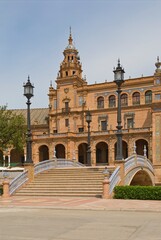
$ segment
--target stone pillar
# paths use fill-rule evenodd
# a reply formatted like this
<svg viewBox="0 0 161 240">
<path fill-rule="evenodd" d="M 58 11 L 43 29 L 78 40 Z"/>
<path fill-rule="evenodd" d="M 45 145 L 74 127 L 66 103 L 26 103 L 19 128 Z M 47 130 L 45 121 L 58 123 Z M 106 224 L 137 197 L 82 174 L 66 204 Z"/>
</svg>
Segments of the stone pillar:
<svg viewBox="0 0 161 240">
<path fill-rule="evenodd" d="M 92 166 L 96 166 L 96 148 L 94 146 L 94 149 L 91 149 L 91 164 Z"/>
<path fill-rule="evenodd" d="M 103 191 L 102 198 L 105 199 L 109 199 L 110 198 L 109 189 L 109 183 L 110 183 L 108 178 L 106 176 L 103 181 Z"/>
<path fill-rule="evenodd" d="M 68 159 L 72 159 L 73 155 L 72 157 L 72 153 L 71 150 L 72 152 L 71 145 L 70 138 L 68 138 L 66 148 L 66 158 Z"/>
<path fill-rule="evenodd" d="M 108 163 L 109 165 L 113 165 L 114 161 L 114 146 L 111 138 L 110 136 L 108 147 Z"/>
<path fill-rule="evenodd" d="M 3 155 L 3 167 L 5 167 L 5 159 L 6 161 L 5 157 L 7 156 Z"/>
<path fill-rule="evenodd" d="M 115 148 L 113 143 L 110 153 L 111 151 L 111 155 L 110 159 L 109 164 L 112 164 L 113 166 L 115 159 Z"/>
<path fill-rule="evenodd" d="M 10 169 L 10 153 L 8 156 L 8 166 Z"/>
<path fill-rule="evenodd" d="M 78 156 L 78 147 L 76 145 L 75 155 L 77 163 L 79 161 Z"/>
<path fill-rule="evenodd" d="M 130 137 L 128 143 L 128 156 L 129 156 L 133 155 L 135 150 L 134 147 L 135 140 L 134 139 Z"/>
<path fill-rule="evenodd" d="M 34 164 L 32 163 L 25 163 L 24 166 L 25 170 L 29 171 L 28 172 L 28 180 L 29 178 L 28 182 L 33 182 L 34 180 Z"/>
<path fill-rule="evenodd" d="M 6 198 L 10 197 L 9 190 L 9 181 L 10 180 L 6 179 L 2 182 L 3 188 L 3 193 L 2 197 L 5 198 Z"/>
</svg>

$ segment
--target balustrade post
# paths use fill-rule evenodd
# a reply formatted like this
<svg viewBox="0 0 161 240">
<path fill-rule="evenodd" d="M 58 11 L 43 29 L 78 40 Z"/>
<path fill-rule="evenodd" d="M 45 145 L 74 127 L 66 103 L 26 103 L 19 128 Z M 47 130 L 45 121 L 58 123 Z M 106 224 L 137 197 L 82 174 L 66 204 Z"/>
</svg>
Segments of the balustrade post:
<svg viewBox="0 0 161 240">
<path fill-rule="evenodd" d="M 73 150 L 73 153 L 72 160 L 74 164 L 75 167 L 77 165 L 76 162 L 75 150 Z"/>
<path fill-rule="evenodd" d="M 102 198 L 105 199 L 109 199 L 110 197 L 109 191 L 110 189 L 109 190 L 110 182 L 109 180 L 106 176 L 103 181 L 103 191 Z"/>
<path fill-rule="evenodd" d="M 3 188 L 3 193 L 2 197 L 5 198 L 6 198 L 10 197 L 9 190 L 9 181 L 10 180 L 6 179 L 2 182 Z"/>
<path fill-rule="evenodd" d="M 34 180 L 34 164 L 32 163 L 25 163 L 25 167 L 24 165 L 25 169 L 26 170 L 28 171 L 28 182 L 33 182 Z"/>
</svg>

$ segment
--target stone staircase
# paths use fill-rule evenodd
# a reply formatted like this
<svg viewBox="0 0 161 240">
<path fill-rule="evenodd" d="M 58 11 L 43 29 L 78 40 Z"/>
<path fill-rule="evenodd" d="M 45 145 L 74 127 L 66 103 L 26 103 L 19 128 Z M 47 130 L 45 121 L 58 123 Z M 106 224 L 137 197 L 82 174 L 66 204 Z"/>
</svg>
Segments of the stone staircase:
<svg viewBox="0 0 161 240">
<path fill-rule="evenodd" d="M 14 195 L 19 196 L 56 196 L 54 197 L 60 196 L 64 196 L 87 197 L 102 197 L 102 184 L 104 177 L 103 173 L 104 168 L 97 167 L 93 168 L 80 167 L 78 168 L 58 168 L 45 171 L 35 176 L 35 181 L 27 184 L 17 191 Z"/>
</svg>

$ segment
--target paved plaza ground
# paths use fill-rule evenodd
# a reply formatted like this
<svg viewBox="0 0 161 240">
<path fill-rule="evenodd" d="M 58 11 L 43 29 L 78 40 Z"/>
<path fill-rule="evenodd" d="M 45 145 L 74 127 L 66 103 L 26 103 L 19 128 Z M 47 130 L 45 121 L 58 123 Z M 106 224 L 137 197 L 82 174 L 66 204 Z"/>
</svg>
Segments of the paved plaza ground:
<svg viewBox="0 0 161 240">
<path fill-rule="evenodd" d="M 36 198 L 30 197 L 11 197 L 6 199 L 0 198 L 0 240 L 97 240 L 155 240 L 161 240 L 161 201 L 119 200 L 109 200 L 94 198 L 74 198 L 60 197 L 62 198 L 47 197 Z"/>
</svg>

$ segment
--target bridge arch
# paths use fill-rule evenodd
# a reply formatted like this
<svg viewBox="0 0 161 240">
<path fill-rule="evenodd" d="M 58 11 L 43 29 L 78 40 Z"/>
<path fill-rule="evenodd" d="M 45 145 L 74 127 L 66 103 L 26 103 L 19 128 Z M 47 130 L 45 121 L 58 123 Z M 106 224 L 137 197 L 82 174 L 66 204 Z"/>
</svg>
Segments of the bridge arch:
<svg viewBox="0 0 161 240">
<path fill-rule="evenodd" d="M 137 171 L 133 177 L 129 185 L 136 186 L 134 185 L 145 186 L 152 186 L 154 185 L 150 175 L 149 174 L 145 169 L 141 169 Z"/>
<path fill-rule="evenodd" d="M 153 166 L 150 160 L 143 156 L 135 154 L 132 155 L 126 159 L 125 160 L 124 168 L 125 172 L 124 179 L 124 184 L 127 185 L 143 185 L 141 186 L 150 185 L 155 185 L 155 181 L 154 177 L 155 175 Z"/>
</svg>

